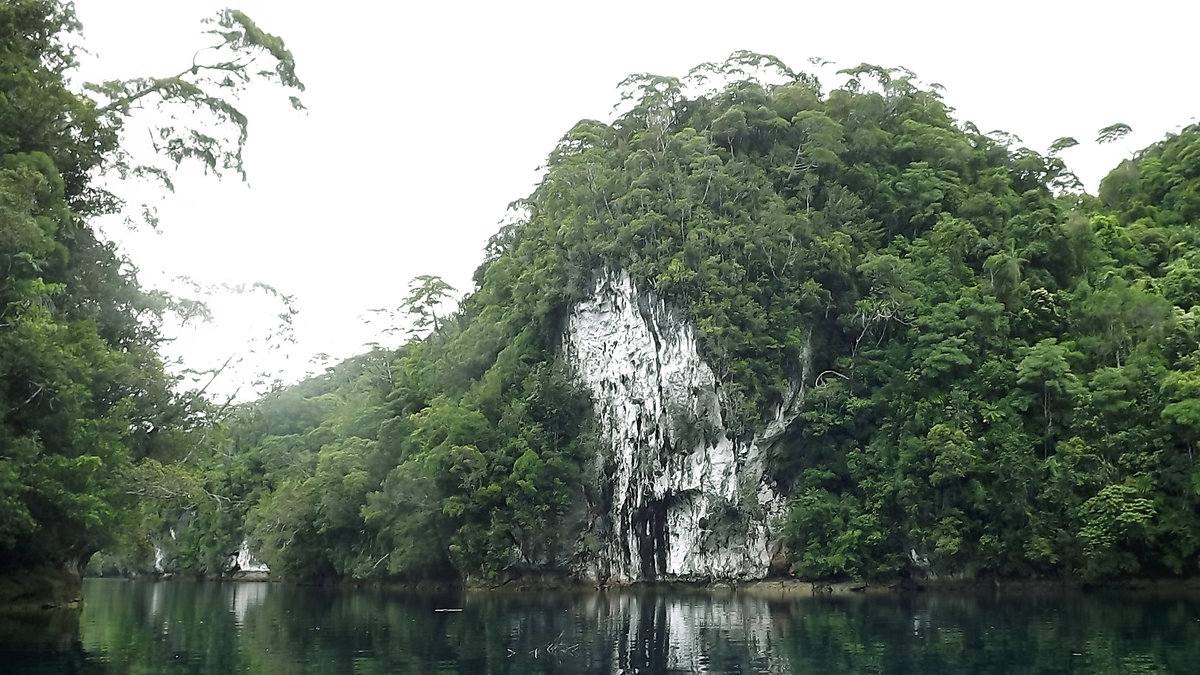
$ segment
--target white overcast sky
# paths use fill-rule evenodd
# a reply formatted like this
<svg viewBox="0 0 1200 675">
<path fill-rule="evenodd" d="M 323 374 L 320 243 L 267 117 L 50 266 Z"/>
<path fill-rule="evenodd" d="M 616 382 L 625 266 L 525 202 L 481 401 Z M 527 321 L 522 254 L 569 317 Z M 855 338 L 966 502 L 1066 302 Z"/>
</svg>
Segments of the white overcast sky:
<svg viewBox="0 0 1200 675">
<path fill-rule="evenodd" d="M 374 339 L 393 347 L 401 338 L 383 336 L 362 318 L 372 308 L 396 308 L 413 276 L 437 273 L 463 293 L 510 201 L 528 195 L 553 144 L 580 118 L 610 119 L 618 82 L 634 71 L 681 76 L 700 62 L 721 60 L 738 48 L 772 54 L 800 71 L 816 56 L 846 68 L 862 62 L 911 68 L 925 82 L 942 84 L 946 102 L 982 130 L 1004 129 L 1041 152 L 1058 136 L 1075 136 L 1083 145 L 1063 155 L 1092 192 L 1105 172 L 1135 150 L 1192 121 L 1200 111 L 1196 33 L 1200 11 L 1195 3 L 1146 0 L 1137 3 L 1041 1 L 971 2 L 744 1 L 440 2 L 245 0 L 232 4 L 203 0 L 75 0 L 90 57 L 80 77 L 91 80 L 177 73 L 206 41 L 199 21 L 228 5 L 243 10 L 264 29 L 283 37 L 296 58 L 308 113 L 293 112 L 282 95 L 256 97 L 244 107 L 252 118 L 246 160 L 250 185 L 187 173 L 159 207 L 160 233 L 128 232 L 113 223 L 104 227 L 139 267 L 144 285 L 161 286 L 179 274 L 209 283 L 266 283 L 297 299 L 296 344 L 267 354 L 261 342 L 278 307 L 261 301 L 216 302 L 216 324 L 180 337 L 171 349 L 199 367 L 246 355 L 246 361 L 216 387 L 230 392 L 256 369 L 272 370 L 290 382 L 315 369 L 314 354 L 348 358 Z M 1120 144 L 1096 147 L 1095 131 L 1119 120 L 1135 130 Z"/>
</svg>

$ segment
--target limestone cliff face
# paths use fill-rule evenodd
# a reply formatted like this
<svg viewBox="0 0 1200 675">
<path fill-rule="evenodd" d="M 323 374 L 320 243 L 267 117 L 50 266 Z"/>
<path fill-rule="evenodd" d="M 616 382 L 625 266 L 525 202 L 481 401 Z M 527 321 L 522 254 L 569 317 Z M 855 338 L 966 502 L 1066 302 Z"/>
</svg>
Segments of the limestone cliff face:
<svg viewBox="0 0 1200 675">
<path fill-rule="evenodd" d="M 269 579 L 270 569 L 266 564 L 260 561 L 250 549 L 248 540 L 243 539 L 236 554 L 226 563 L 225 568 L 226 573 L 237 579 Z"/>
<path fill-rule="evenodd" d="M 804 373 L 772 421 L 750 438 L 739 438 L 727 429 L 724 393 L 711 367 L 699 356 L 695 333 L 678 312 L 651 294 L 639 291 L 624 273 L 607 273 L 596 284 L 591 298 L 575 307 L 567 321 L 563 353 L 591 393 L 602 449 L 597 464 L 591 547 L 576 572 L 599 581 L 628 582 L 664 579 L 752 579 L 766 576 L 776 544 L 769 525 L 783 504 L 764 474 L 764 452 L 795 417 L 804 396 Z"/>
<path fill-rule="evenodd" d="M 250 548 L 248 539 L 243 538 L 237 550 L 229 553 L 217 571 L 212 574 L 212 578 L 228 578 L 240 580 L 264 580 L 269 578 L 270 570 Z M 176 560 L 172 559 L 168 552 L 173 546 L 163 547 L 168 541 L 154 543 L 154 552 L 153 573 L 161 575 L 168 575 L 183 571 Z M 176 531 L 173 527 L 168 532 L 171 541 L 176 540 Z M 135 576 L 140 572 L 131 570 L 127 572 Z"/>
</svg>

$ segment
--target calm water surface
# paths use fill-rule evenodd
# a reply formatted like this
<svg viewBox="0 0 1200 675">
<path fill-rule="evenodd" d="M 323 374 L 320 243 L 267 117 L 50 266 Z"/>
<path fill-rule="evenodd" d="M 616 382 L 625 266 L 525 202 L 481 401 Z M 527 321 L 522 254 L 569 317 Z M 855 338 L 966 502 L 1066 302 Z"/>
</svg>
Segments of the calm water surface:
<svg viewBox="0 0 1200 675">
<path fill-rule="evenodd" d="M 0 673 L 514 673 L 1191 673 L 1200 672 L 1200 602 L 1197 598 L 1062 594 L 916 594 L 908 596 L 825 597 L 725 591 L 611 592 L 605 594 L 552 592 L 421 595 L 352 589 L 322 589 L 255 583 L 132 582 L 116 580 L 87 580 L 84 611 L 46 614 L 35 620 L 0 618 Z"/>
</svg>

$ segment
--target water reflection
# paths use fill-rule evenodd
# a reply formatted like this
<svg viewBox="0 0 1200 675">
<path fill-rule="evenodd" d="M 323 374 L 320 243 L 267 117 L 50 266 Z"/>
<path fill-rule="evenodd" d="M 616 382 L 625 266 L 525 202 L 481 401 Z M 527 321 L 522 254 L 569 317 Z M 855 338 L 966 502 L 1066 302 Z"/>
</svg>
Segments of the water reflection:
<svg viewBox="0 0 1200 675">
<path fill-rule="evenodd" d="M 264 582 L 244 582 L 233 585 L 231 607 L 234 618 L 234 625 L 238 628 L 244 626 L 246 614 L 252 608 L 263 604 L 271 584 Z"/>
<path fill-rule="evenodd" d="M 934 595 L 835 598 L 726 591 L 687 590 L 595 593 L 529 592 L 418 595 L 371 590 L 312 588 L 260 583 L 135 582 L 98 580 L 86 583 L 84 612 L 43 614 L 36 620 L 0 619 L 0 670 L 27 673 L 672 673 L 785 673 L 1078 672 L 1099 673 L 1192 672 L 1200 652 L 1200 603 L 1194 599 L 1069 595 Z"/>
<path fill-rule="evenodd" d="M 776 643 L 780 635 L 767 599 L 760 596 L 727 593 L 665 594 L 646 593 L 593 596 L 585 601 L 594 631 L 603 636 L 596 648 L 605 656 L 590 672 L 691 672 L 786 673 L 791 672 Z"/>
</svg>

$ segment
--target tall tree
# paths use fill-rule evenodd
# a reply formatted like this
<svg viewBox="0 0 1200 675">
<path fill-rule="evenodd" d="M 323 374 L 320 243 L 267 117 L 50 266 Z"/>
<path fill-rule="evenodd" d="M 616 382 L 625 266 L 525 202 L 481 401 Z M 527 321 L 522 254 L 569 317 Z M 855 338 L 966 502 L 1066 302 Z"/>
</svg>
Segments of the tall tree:
<svg viewBox="0 0 1200 675">
<path fill-rule="evenodd" d="M 163 297 L 143 291 L 113 244 L 99 237 L 88 221 L 119 209 L 119 199 L 95 180 L 100 173 L 137 171 L 121 144 L 122 130 L 137 106 L 179 104 L 213 116 L 216 124 L 159 128 L 159 149 L 174 164 L 195 159 L 214 171 L 228 169 L 241 173 L 246 121 L 228 97 L 260 74 L 262 56 L 278 64 L 269 78 L 293 89 L 302 88 L 282 40 L 258 29 L 243 13 L 228 10 L 218 16 L 210 33 L 220 39 L 218 60 L 206 65 L 197 63 L 173 78 L 145 78 L 88 87 L 89 95 L 69 89 L 66 76 L 75 65 L 73 33 L 79 29 L 70 4 L 53 0 L 14 0 L 0 5 L 0 523 L 0 569 L 54 565 L 76 570 L 95 551 L 113 541 L 119 522 L 145 492 L 130 480 L 162 473 L 133 470 L 137 462 L 181 460 L 204 442 L 209 411 L 202 399 L 177 392 L 156 351 Z M 227 123 L 235 129 L 231 140 L 211 135 Z M 167 171 L 146 169 L 170 185 Z"/>
<path fill-rule="evenodd" d="M 452 295 L 455 289 L 437 275 L 418 275 L 409 282 L 409 294 L 401 304 L 401 308 L 412 318 L 412 333 L 422 333 L 432 328 L 435 333 L 440 330 L 438 311 Z"/>
</svg>

